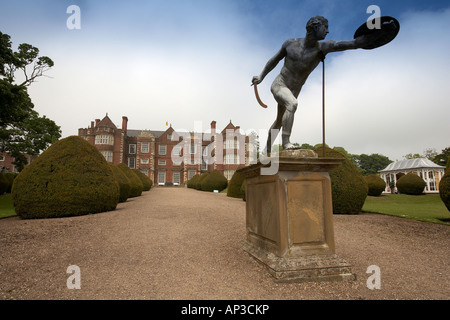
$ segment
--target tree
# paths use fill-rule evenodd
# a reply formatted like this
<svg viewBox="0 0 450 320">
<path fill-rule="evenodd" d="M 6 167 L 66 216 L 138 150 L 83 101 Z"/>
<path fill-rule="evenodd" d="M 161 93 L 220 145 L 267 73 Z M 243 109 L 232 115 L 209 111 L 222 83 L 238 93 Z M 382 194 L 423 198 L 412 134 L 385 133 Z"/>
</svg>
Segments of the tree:
<svg viewBox="0 0 450 320">
<path fill-rule="evenodd" d="M 436 155 L 433 159 L 431 159 L 433 162 L 439 165 L 444 166 L 448 163 L 450 156 L 450 147 L 446 147 L 448 148 L 443 149 L 441 153 Z"/>
<path fill-rule="evenodd" d="M 11 47 L 10 35 L 0 33 L 0 148 L 0 152 L 6 152 L 11 154 L 15 159 L 14 163 L 18 168 L 20 172 L 27 163 L 27 160 L 24 154 L 37 155 L 51 144 L 59 139 L 61 135 L 60 127 L 53 121 L 44 116 L 40 117 L 37 111 L 33 110 L 34 106 L 27 92 L 27 87 L 33 83 L 37 78 L 43 76 L 54 64 L 50 58 L 45 56 L 39 56 L 39 49 L 26 43 L 18 45 L 18 51 L 14 52 Z M 16 84 L 17 73 L 21 73 L 23 78 L 20 84 Z"/>
<path fill-rule="evenodd" d="M 363 175 L 366 176 L 373 174 L 377 174 L 379 171 L 383 169 L 392 162 L 389 158 L 383 155 L 377 154 L 365 155 L 367 154 L 362 154 L 358 156 L 357 155 L 357 159 L 358 167 Z"/>
</svg>

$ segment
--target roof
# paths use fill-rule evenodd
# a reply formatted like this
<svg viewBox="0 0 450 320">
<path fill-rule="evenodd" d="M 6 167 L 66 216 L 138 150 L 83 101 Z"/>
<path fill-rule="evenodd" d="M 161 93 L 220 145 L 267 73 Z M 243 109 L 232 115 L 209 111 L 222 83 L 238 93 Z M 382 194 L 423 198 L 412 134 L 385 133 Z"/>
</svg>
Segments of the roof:
<svg viewBox="0 0 450 320">
<path fill-rule="evenodd" d="M 395 171 L 399 171 L 409 169 L 429 168 L 438 169 L 445 169 L 445 167 L 436 164 L 430 160 L 426 158 L 416 158 L 412 159 L 403 160 L 395 162 L 394 162 L 390 164 L 384 169 L 379 172 Z"/>
</svg>

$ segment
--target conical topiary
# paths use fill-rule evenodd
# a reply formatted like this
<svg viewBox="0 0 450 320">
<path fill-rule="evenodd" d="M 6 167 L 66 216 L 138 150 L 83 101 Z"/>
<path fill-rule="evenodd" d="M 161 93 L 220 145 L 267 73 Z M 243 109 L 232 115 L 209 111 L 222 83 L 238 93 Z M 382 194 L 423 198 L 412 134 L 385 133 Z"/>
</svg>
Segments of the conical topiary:
<svg viewBox="0 0 450 320">
<path fill-rule="evenodd" d="M 12 197 L 16 213 L 23 218 L 46 218 L 75 216 L 114 210 L 119 202 L 119 187 L 105 159 L 97 149 L 82 138 L 75 136 L 71 136 L 56 142 L 52 145 L 27 167 L 15 178 L 12 189 Z"/>
<path fill-rule="evenodd" d="M 208 174 L 205 179 L 201 181 L 201 190 L 204 191 L 209 191 L 211 192 L 215 190 L 221 191 L 227 188 L 228 182 L 228 181 L 223 174 L 223 173 L 217 170 L 214 170 Z"/>
<path fill-rule="evenodd" d="M 228 197 L 241 198 L 243 198 L 244 194 L 244 192 L 242 189 L 242 185 L 244 181 L 244 178 L 237 172 L 235 172 L 232 177 L 228 185 L 227 194 Z"/>
<path fill-rule="evenodd" d="M 439 187 L 439 193 L 442 200 L 449 211 L 450 211 L 450 158 L 447 163 L 446 169 L 445 173 L 440 182 Z"/>
<path fill-rule="evenodd" d="M 131 183 L 130 181 L 123 171 L 120 169 L 115 165 L 109 162 L 109 166 L 112 171 L 115 178 L 119 185 L 120 191 L 119 203 L 120 202 L 124 202 L 129 198 L 131 190 Z"/>
<path fill-rule="evenodd" d="M 131 183 L 131 189 L 130 193 L 129 198 L 141 196 L 143 189 L 143 184 L 139 178 L 126 164 L 122 163 L 121 163 L 116 166 L 127 176 Z"/>
<path fill-rule="evenodd" d="M 344 160 L 340 166 L 330 171 L 329 173 L 331 181 L 332 195 L 333 213 L 338 214 L 357 214 L 361 211 L 368 193 L 368 186 L 364 178 L 354 164 L 342 154 L 334 149 L 326 148 L 325 152 L 325 156 L 331 158 L 343 158 Z M 323 155 L 321 146 L 315 149 L 315 151 L 319 156 Z"/>
</svg>

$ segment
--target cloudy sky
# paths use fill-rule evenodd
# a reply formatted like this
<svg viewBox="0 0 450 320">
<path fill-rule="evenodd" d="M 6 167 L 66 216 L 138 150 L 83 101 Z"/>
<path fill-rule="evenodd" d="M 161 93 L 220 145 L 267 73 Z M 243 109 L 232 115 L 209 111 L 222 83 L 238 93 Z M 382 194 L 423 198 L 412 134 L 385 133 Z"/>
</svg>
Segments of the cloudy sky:
<svg viewBox="0 0 450 320">
<path fill-rule="evenodd" d="M 265 110 L 259 106 L 250 85 L 252 77 L 259 74 L 268 60 L 277 52 L 286 39 L 304 37 L 306 21 L 312 16 L 321 15 L 329 19 L 330 31 L 327 40 L 351 40 L 357 28 L 372 15 L 366 11 L 369 5 L 378 5 L 382 15 L 395 17 L 401 24 L 400 33 L 394 41 L 376 50 L 357 50 L 329 54 L 326 60 L 326 143 L 331 146 L 340 146 L 354 154 L 382 154 L 399 161 L 407 153 L 423 153 L 426 148 L 433 148 L 439 152 L 450 145 L 450 61 L 447 56 L 450 51 L 450 2 L 446 0 L 235 0 L 152 0 L 144 1 L 68 0 L 12 1 L 0 0 L 0 31 L 10 35 L 15 50 L 20 43 L 28 43 L 40 48 L 40 53 L 53 59 L 55 66 L 28 89 L 37 111 L 61 125 L 63 137 L 77 134 L 79 128 L 87 128 L 92 120 L 108 115 L 120 128 L 122 115 L 129 117 L 128 129 L 166 130 L 166 120 L 176 129 L 193 129 L 201 122 L 203 130 L 209 129 L 210 121 L 215 120 L 220 130 L 231 121 L 245 131 L 264 132 L 276 118 L 276 104 L 270 92 L 270 85 L 281 69 L 281 62 L 258 87 L 261 98 L 269 107 Z M 316 144 L 322 142 L 322 70 L 320 65 L 310 76 L 300 95 L 291 142 Z M 73 12 L 66 13 L 70 4 L 80 7 L 80 29 L 67 28 Z"/>
</svg>

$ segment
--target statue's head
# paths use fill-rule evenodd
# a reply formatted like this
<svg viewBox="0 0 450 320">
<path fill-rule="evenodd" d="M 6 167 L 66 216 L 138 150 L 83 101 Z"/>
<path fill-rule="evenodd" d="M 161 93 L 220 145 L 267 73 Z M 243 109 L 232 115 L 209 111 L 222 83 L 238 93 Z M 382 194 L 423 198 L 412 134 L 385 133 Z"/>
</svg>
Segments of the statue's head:
<svg viewBox="0 0 450 320">
<path fill-rule="evenodd" d="M 308 22 L 306 26 L 307 33 L 314 35 L 318 40 L 324 40 L 329 31 L 328 30 L 328 20 L 325 18 L 321 16 L 315 16 L 317 17 L 312 17 Z"/>
</svg>

